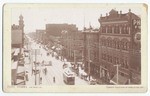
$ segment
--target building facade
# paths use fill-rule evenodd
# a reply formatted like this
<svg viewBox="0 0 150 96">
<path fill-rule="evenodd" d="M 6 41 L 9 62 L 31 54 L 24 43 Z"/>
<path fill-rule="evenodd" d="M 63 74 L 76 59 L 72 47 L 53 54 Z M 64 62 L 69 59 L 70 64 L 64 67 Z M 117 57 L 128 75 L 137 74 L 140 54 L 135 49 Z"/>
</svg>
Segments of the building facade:
<svg viewBox="0 0 150 96">
<path fill-rule="evenodd" d="M 85 72 L 88 73 L 89 76 L 94 76 L 96 79 L 98 75 L 99 77 L 99 65 L 100 67 L 99 60 L 99 42 L 98 44 L 99 40 L 99 34 L 98 36 L 99 32 L 97 31 L 90 30 L 86 30 L 83 32 L 84 38 L 84 64 Z"/>
<path fill-rule="evenodd" d="M 91 76 L 101 80 L 105 83 L 108 84 L 141 84 L 141 40 L 140 42 L 141 36 L 141 28 L 140 30 L 141 22 L 140 17 L 131 12 L 129 8 L 129 12 L 122 14 L 122 11 L 119 12 L 113 9 L 109 12 L 109 16 L 106 12 L 106 16 L 101 15 L 99 19 L 98 20 L 100 24 L 100 27 L 98 32 L 92 32 L 92 30 L 88 30 L 83 32 L 84 34 L 84 59 L 85 71 L 88 73 L 89 77 Z"/>
<path fill-rule="evenodd" d="M 43 43 L 44 45 L 45 41 L 46 37 L 45 39 L 46 31 L 41 29 L 37 29 L 35 35 L 35 37 L 38 43 Z"/>
<path fill-rule="evenodd" d="M 113 9 L 109 12 L 109 16 L 106 12 L 106 16 L 102 17 L 102 15 L 99 20 L 100 25 L 99 44 L 99 48 L 100 72 L 100 78 L 105 78 L 105 80 L 109 80 L 112 82 L 110 83 L 121 84 L 140 84 L 141 82 L 141 52 L 140 35 L 141 31 L 140 26 L 140 17 L 139 17 L 133 13 L 132 14 L 130 8 L 128 13 L 122 14 L 122 11 L 119 12 Z"/>
<path fill-rule="evenodd" d="M 79 31 L 75 32 L 70 32 L 63 30 L 62 33 L 61 40 L 62 48 L 62 52 L 63 56 L 67 58 L 69 61 L 74 62 L 80 62 L 82 61 L 83 53 L 83 36 L 82 32 Z"/>
<path fill-rule="evenodd" d="M 11 38 L 12 36 L 11 41 L 11 84 L 14 85 L 25 85 L 26 83 L 26 77 L 25 79 L 26 75 L 24 65 L 24 58 L 23 54 L 24 54 L 23 50 L 24 44 L 24 24 L 23 17 L 21 14 L 19 17 L 19 25 L 17 25 L 13 24 L 11 27 Z"/>
</svg>

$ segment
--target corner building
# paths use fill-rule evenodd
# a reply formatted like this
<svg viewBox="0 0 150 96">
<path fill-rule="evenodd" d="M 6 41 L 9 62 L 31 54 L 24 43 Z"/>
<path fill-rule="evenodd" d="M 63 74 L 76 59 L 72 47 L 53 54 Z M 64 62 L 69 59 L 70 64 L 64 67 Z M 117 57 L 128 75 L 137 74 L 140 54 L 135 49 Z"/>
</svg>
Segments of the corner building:
<svg viewBox="0 0 150 96">
<path fill-rule="evenodd" d="M 107 83 L 107 81 L 114 84 L 141 84 L 141 44 L 140 40 L 141 36 L 141 30 L 140 28 L 141 24 L 140 17 L 131 12 L 130 8 L 129 11 L 130 12 L 123 14 L 122 15 L 122 11 L 119 12 L 113 9 L 109 12 L 109 16 L 106 12 L 106 16 L 103 17 L 101 14 L 101 16 L 98 20 L 100 24 L 99 39 L 99 56 L 100 70 L 99 68 L 100 74 L 100 78 L 105 80 Z"/>
</svg>

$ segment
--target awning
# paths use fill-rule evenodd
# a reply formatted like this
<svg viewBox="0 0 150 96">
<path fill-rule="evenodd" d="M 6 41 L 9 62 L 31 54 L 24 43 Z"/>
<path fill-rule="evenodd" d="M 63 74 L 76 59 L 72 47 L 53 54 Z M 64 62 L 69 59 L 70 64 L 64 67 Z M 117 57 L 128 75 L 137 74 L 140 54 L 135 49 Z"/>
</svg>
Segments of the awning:
<svg viewBox="0 0 150 96">
<path fill-rule="evenodd" d="M 121 85 L 127 84 L 128 80 L 127 78 L 120 75 L 118 75 L 118 84 L 117 83 L 117 73 L 110 81 L 110 83 L 112 83 L 116 85 Z"/>
</svg>

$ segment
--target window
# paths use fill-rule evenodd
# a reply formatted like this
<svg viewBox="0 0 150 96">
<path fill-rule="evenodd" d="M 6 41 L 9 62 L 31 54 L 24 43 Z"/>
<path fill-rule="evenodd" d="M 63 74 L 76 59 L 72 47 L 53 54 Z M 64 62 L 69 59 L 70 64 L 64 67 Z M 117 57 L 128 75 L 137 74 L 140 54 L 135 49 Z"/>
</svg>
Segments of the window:
<svg viewBox="0 0 150 96">
<path fill-rule="evenodd" d="M 125 62 L 125 66 L 124 67 L 128 69 L 128 62 L 126 57 Z"/>
<path fill-rule="evenodd" d="M 113 63 L 116 64 L 116 57 L 113 57 Z"/>
<path fill-rule="evenodd" d="M 104 25 L 102 28 L 102 33 L 106 33 L 106 27 Z"/>
<path fill-rule="evenodd" d="M 119 64 L 119 58 L 116 58 L 116 63 Z"/>
<path fill-rule="evenodd" d="M 109 46 L 112 47 L 112 40 L 110 38 Z"/>
<path fill-rule="evenodd" d="M 131 33 L 130 32 L 130 28 L 131 27 L 127 26 L 127 34 Z"/>
<path fill-rule="evenodd" d="M 115 48 L 115 42 L 116 41 L 112 40 L 112 47 Z"/>
<path fill-rule="evenodd" d="M 110 47 L 110 43 L 109 39 L 107 39 L 108 45 L 106 46 Z"/>
<path fill-rule="evenodd" d="M 108 46 L 109 41 L 106 39 L 106 46 Z"/>
<path fill-rule="evenodd" d="M 108 33 L 112 33 L 112 27 L 110 26 L 108 26 Z"/>
<path fill-rule="evenodd" d="M 119 34 L 119 26 L 118 25 L 114 27 L 114 32 L 115 34 Z"/>
</svg>

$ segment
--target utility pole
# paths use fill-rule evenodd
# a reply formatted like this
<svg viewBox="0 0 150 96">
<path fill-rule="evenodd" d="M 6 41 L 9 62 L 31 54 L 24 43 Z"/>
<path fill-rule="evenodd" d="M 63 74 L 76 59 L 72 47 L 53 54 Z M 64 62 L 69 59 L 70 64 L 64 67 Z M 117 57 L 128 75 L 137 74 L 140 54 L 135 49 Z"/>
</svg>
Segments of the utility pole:
<svg viewBox="0 0 150 96">
<path fill-rule="evenodd" d="M 76 69 L 76 52 L 75 51 L 77 50 L 74 50 L 74 63 Z"/>
<path fill-rule="evenodd" d="M 35 85 L 37 85 L 36 80 L 36 76 L 37 72 L 36 67 L 36 48 L 35 50 Z"/>
<path fill-rule="evenodd" d="M 88 70 L 89 80 L 90 82 L 90 61 L 91 63 L 90 56 L 90 44 L 89 40 L 90 42 L 90 37 L 88 37 L 88 47 L 87 45 L 88 51 Z"/>
<path fill-rule="evenodd" d="M 90 49 L 88 47 L 88 68 L 89 80 L 90 82 L 90 61 L 91 63 L 90 56 Z"/>
<path fill-rule="evenodd" d="M 118 85 L 118 81 L 119 77 L 118 79 L 119 71 L 119 67 L 120 65 L 118 63 L 117 65 L 113 65 L 117 68 L 117 83 Z"/>
</svg>

